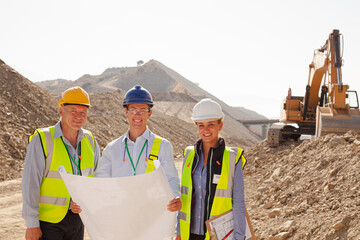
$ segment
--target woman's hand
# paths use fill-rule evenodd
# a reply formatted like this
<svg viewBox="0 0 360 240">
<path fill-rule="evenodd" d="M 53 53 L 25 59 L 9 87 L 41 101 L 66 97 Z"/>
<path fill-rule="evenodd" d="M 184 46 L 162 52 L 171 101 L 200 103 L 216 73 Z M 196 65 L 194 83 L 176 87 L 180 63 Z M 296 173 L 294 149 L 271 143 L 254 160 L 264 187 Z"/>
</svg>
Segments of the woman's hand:
<svg viewBox="0 0 360 240">
<path fill-rule="evenodd" d="M 78 205 L 74 202 L 71 200 L 70 203 L 70 208 L 73 213 L 78 214 L 82 212 L 82 210 L 79 205 Z"/>
<path fill-rule="evenodd" d="M 181 209 L 182 205 L 181 201 L 179 197 L 175 197 L 177 198 L 172 199 L 167 206 L 167 210 L 171 212 L 175 212 Z"/>
</svg>

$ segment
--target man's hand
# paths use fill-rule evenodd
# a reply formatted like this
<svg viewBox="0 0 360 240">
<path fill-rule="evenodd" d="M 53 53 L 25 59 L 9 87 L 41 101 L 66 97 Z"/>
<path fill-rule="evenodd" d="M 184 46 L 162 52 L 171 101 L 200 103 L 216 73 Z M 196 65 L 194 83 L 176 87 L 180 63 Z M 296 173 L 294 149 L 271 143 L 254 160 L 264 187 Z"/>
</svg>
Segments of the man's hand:
<svg viewBox="0 0 360 240">
<path fill-rule="evenodd" d="M 71 200 L 70 203 L 70 208 L 73 213 L 78 214 L 82 212 L 82 211 L 81 207 Z"/>
<path fill-rule="evenodd" d="M 26 229 L 25 238 L 27 240 L 38 240 L 42 237 L 42 233 L 40 227 L 35 227 L 37 228 L 28 228 Z"/>
<path fill-rule="evenodd" d="M 167 206 L 167 210 L 171 212 L 173 212 L 177 211 L 181 209 L 182 205 L 181 201 L 179 197 L 177 197 L 175 198 L 169 202 L 169 204 Z"/>
<path fill-rule="evenodd" d="M 181 240 L 181 236 L 179 235 L 177 235 L 175 239 L 176 240 Z"/>
</svg>

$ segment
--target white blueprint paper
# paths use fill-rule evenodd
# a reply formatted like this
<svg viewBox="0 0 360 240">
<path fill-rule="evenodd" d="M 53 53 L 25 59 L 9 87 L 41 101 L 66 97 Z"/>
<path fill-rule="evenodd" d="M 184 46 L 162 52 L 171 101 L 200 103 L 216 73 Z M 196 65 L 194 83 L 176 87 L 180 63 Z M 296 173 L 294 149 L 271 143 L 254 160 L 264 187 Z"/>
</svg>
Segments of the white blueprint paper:
<svg viewBox="0 0 360 240">
<path fill-rule="evenodd" d="M 154 171 L 150 173 L 135 176 L 118 178 L 94 178 L 77 176 L 61 172 L 61 175 L 72 198 L 82 209 L 80 215 L 89 235 L 92 240 L 115 240 L 123 239 L 140 240 L 144 239 L 162 240 L 174 236 L 175 225 L 176 221 L 176 213 L 168 212 L 167 205 L 174 196 L 161 166 Z"/>
</svg>

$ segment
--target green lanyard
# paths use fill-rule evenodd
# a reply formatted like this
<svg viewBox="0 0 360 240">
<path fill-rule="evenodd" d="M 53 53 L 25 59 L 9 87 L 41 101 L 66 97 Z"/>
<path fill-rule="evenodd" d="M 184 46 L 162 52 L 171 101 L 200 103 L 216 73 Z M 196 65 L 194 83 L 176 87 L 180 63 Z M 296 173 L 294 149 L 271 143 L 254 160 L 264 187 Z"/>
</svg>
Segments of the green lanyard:
<svg viewBox="0 0 360 240">
<path fill-rule="evenodd" d="M 146 138 L 146 140 L 138 157 L 138 159 L 135 167 L 132 159 L 130 155 L 127 143 L 127 138 L 125 138 L 125 145 L 128 155 L 129 158 L 133 168 L 134 172 L 134 177 L 136 174 L 136 169 L 138 165 L 139 161 L 140 158 L 144 149 L 147 144 L 148 140 Z"/>
<path fill-rule="evenodd" d="M 81 175 L 81 172 L 79 164 L 77 164 L 71 155 L 67 145 L 66 145 L 64 141 L 63 142 L 63 143 L 67 151 L 69 157 L 76 167 L 78 171 L 77 174 L 77 175 Z M 80 163 L 81 157 L 79 154 L 78 159 L 79 159 L 78 163 Z M 79 141 L 78 148 L 80 148 L 81 144 L 80 146 L 80 142 Z"/>
</svg>

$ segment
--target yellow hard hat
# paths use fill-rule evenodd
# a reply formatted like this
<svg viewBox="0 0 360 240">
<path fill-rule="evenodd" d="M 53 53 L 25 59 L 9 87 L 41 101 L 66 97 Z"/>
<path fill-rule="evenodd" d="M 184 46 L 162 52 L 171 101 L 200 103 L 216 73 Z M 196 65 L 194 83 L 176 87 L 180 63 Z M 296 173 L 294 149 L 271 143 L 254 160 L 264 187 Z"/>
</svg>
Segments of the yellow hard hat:
<svg viewBox="0 0 360 240">
<path fill-rule="evenodd" d="M 73 87 L 64 91 L 62 95 L 62 98 L 60 99 L 59 106 L 60 107 L 64 105 L 81 105 L 86 106 L 89 108 L 91 107 L 90 102 L 89 96 L 87 92 L 83 89 L 80 87 Z"/>
</svg>

